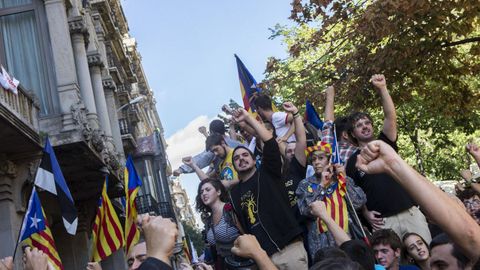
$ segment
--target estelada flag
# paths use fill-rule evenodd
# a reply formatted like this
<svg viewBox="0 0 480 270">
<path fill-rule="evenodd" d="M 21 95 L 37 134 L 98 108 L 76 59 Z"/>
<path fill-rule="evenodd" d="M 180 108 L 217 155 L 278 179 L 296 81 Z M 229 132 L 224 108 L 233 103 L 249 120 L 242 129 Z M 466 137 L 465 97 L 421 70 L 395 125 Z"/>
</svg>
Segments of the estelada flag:
<svg viewBox="0 0 480 270">
<path fill-rule="evenodd" d="M 319 130 L 322 129 L 323 125 L 323 121 L 320 118 L 318 114 L 313 106 L 309 100 L 306 100 L 305 120 L 311 124 L 317 129 Z"/>
<path fill-rule="evenodd" d="M 131 156 L 128 156 L 126 164 L 124 171 L 126 202 L 125 208 L 126 210 L 125 231 L 126 243 L 126 251 L 127 255 L 130 250 L 138 241 L 140 237 L 140 233 L 138 228 L 136 224 L 137 216 L 137 207 L 135 199 L 142 182 L 135 169 L 133 160 L 132 160 Z"/>
<path fill-rule="evenodd" d="M 34 187 L 28 203 L 28 207 L 22 226 L 19 238 L 20 242 L 33 248 L 36 248 L 48 256 L 48 259 L 52 266 L 57 270 L 63 270 L 63 266 L 60 258 L 55 246 L 55 243 L 50 229 L 37 192 L 35 187 Z"/>
</svg>

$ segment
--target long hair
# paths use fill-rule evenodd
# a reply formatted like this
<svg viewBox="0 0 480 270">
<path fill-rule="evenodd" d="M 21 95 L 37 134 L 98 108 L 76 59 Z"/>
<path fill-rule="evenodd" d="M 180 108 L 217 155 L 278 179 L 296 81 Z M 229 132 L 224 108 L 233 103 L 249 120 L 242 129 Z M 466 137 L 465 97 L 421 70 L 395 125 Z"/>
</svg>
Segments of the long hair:
<svg viewBox="0 0 480 270">
<path fill-rule="evenodd" d="M 429 246 L 425 240 L 422 236 L 414 232 L 408 232 L 403 235 L 402 240 L 403 247 L 402 250 L 402 258 L 410 258 L 414 259 L 409 255 L 408 248 L 405 244 L 404 245 L 406 239 L 411 236 L 415 236 L 419 237 L 429 252 L 429 257 L 430 255 L 430 251 Z M 415 261 L 414 260 L 415 265 L 419 266 L 417 262 Z"/>
<path fill-rule="evenodd" d="M 220 191 L 220 195 L 219 198 L 222 202 L 227 202 L 228 200 L 228 195 L 226 190 L 222 183 L 217 179 L 208 178 L 201 181 L 198 187 L 197 194 L 195 201 L 195 207 L 197 211 L 201 214 L 202 218 L 210 216 L 212 211 L 210 207 L 204 204 L 201 197 L 201 190 L 203 186 L 207 183 L 209 183 L 213 186 L 216 191 Z"/>
</svg>

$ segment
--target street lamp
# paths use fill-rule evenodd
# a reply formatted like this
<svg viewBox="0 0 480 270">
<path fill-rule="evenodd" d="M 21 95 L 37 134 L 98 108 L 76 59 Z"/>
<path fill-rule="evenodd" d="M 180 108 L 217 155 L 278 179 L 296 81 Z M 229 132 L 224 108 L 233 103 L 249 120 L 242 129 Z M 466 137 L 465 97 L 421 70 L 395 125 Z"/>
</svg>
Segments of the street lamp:
<svg viewBox="0 0 480 270">
<path fill-rule="evenodd" d="M 144 100 L 145 98 L 145 96 L 144 95 L 140 95 L 138 96 L 132 100 L 130 102 L 123 105 L 117 109 L 117 112 L 119 112 L 126 107 L 130 105 L 132 105 L 140 102 Z"/>
</svg>

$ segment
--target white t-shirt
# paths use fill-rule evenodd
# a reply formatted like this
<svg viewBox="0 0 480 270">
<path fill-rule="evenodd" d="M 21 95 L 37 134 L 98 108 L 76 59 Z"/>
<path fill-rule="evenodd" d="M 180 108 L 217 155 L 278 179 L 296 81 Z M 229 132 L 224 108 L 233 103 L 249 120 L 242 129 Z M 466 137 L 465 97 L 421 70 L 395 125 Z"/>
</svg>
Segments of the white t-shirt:
<svg viewBox="0 0 480 270">
<path fill-rule="evenodd" d="M 288 114 L 284 112 L 276 112 L 272 114 L 272 124 L 275 128 L 275 133 L 276 131 L 277 138 L 280 137 L 284 136 L 288 131 L 290 127 L 290 123 L 287 123 L 288 118 Z M 295 136 L 296 135 L 292 134 L 287 141 L 290 142 L 295 142 L 296 140 Z"/>
</svg>

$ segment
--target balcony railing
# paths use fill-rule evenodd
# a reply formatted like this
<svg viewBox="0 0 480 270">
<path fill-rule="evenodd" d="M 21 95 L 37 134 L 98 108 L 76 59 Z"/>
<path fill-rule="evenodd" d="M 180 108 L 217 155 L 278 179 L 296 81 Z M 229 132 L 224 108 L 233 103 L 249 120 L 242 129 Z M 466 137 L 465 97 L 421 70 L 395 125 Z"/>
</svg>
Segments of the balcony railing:
<svg viewBox="0 0 480 270">
<path fill-rule="evenodd" d="M 136 198 L 137 210 L 139 214 L 148 213 L 154 214 L 156 215 L 160 215 L 165 218 L 171 218 L 175 220 L 176 220 L 176 218 L 175 213 L 174 213 L 172 204 L 169 202 L 157 202 L 150 194 L 146 194 L 146 195 L 137 196 Z"/>
<path fill-rule="evenodd" d="M 39 107 L 34 101 L 33 97 L 27 93 L 20 87 L 18 87 L 18 94 L 14 94 L 13 92 L 3 89 L 0 85 L 0 105 L 4 107 L 19 119 L 26 124 L 36 131 L 38 131 L 38 119 Z"/>
</svg>

